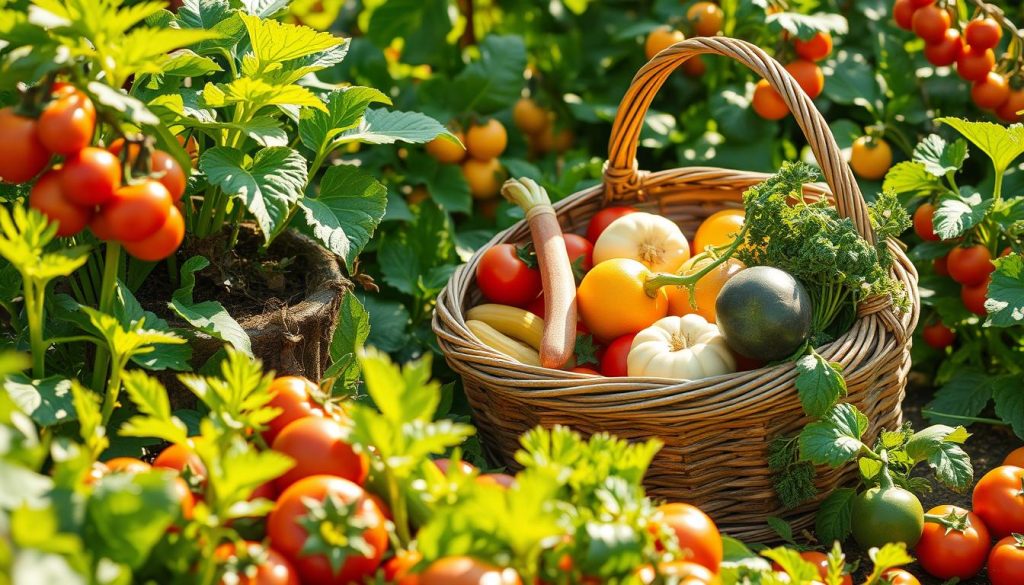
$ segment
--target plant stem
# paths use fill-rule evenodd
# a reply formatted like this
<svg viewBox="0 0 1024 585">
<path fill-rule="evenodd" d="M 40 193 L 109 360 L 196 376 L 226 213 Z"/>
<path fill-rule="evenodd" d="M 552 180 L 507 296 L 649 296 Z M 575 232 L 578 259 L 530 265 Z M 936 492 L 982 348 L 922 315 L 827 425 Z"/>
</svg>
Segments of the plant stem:
<svg viewBox="0 0 1024 585">
<path fill-rule="evenodd" d="M 121 384 L 121 376 L 125 365 L 124 360 L 118 359 L 116 363 L 112 363 L 111 373 L 102 410 L 102 426 L 106 427 L 113 413 L 119 395 Z"/>
<path fill-rule="evenodd" d="M 102 313 L 111 314 L 117 282 L 118 267 L 121 259 L 121 245 L 116 242 L 107 242 L 106 247 L 106 255 L 103 272 L 98 310 Z M 97 392 L 102 392 L 103 382 L 107 372 L 108 348 L 102 345 L 97 348 L 94 363 L 92 389 Z"/>
<path fill-rule="evenodd" d="M 397 479 L 391 470 L 387 469 L 385 472 L 385 480 L 387 484 L 396 530 L 400 543 L 403 548 L 408 546 L 412 539 L 409 529 L 409 522 L 407 504 L 405 497 L 399 487 Z"/>
<path fill-rule="evenodd" d="M 28 322 L 33 370 L 33 378 L 38 379 L 45 377 L 45 355 L 47 347 L 43 335 L 43 295 L 38 293 L 39 284 L 32 279 L 23 277 L 23 282 L 26 314 Z"/>
<path fill-rule="evenodd" d="M 710 263 L 695 273 L 687 275 L 663 273 L 651 274 L 643 285 L 647 295 L 653 298 L 660 287 L 672 285 L 679 286 L 685 286 L 691 289 L 691 297 L 693 297 L 693 288 L 699 280 L 732 257 L 735 252 L 744 241 L 750 225 L 746 222 L 741 230 L 730 244 L 723 250 L 721 254 Z"/>
<path fill-rule="evenodd" d="M 998 419 L 950 414 L 927 409 L 922 409 L 921 414 L 925 416 L 933 416 L 940 417 L 967 422 L 974 422 L 999 426 L 1010 426 L 1008 423 Z"/>
</svg>

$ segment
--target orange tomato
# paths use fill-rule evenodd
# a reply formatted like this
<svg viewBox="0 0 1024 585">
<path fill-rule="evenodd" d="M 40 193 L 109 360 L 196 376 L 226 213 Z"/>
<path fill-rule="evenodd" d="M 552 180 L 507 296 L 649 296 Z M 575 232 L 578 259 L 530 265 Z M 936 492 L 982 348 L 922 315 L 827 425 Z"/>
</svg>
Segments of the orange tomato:
<svg viewBox="0 0 1024 585">
<path fill-rule="evenodd" d="M 447 138 L 441 137 L 436 138 L 429 142 L 425 147 L 428 154 L 440 163 L 449 164 L 460 163 L 466 156 L 466 149 L 461 145 L 466 143 L 465 135 L 459 131 L 453 131 L 452 133 L 462 144 L 456 143 Z"/>
<path fill-rule="evenodd" d="M 593 268 L 584 278 L 577 292 L 577 299 L 580 315 L 585 325 L 599 340 L 609 341 L 623 335 L 640 331 L 668 314 L 668 297 L 663 287 L 652 296 L 648 295 L 644 286 L 651 272 L 637 260 L 619 258 L 604 261 Z"/>
<path fill-rule="evenodd" d="M 1024 467 L 1024 447 L 1020 447 L 1011 452 L 1003 461 L 1003 466 L 1007 465 L 1019 467 Z"/>
<path fill-rule="evenodd" d="M 685 35 L 681 32 L 666 26 L 651 31 L 647 37 L 645 43 L 645 56 L 649 61 L 660 52 L 678 42 L 685 40 Z"/>
<path fill-rule="evenodd" d="M 672 286 L 664 287 L 668 295 L 668 315 L 681 316 L 687 314 L 695 313 L 703 317 L 710 323 L 716 323 L 716 315 L 715 304 L 721 289 L 730 278 L 745 268 L 744 264 L 738 260 L 730 258 L 701 278 L 696 285 L 695 292 L 696 310 L 691 304 L 691 296 L 688 288 L 683 286 Z M 713 261 L 710 257 L 701 255 L 690 259 L 680 268 L 680 274 L 686 275 L 698 272 Z"/>
<path fill-rule="evenodd" d="M 530 98 L 523 97 L 518 100 L 513 109 L 513 119 L 516 126 L 523 132 L 530 135 L 538 134 L 544 131 L 548 127 L 549 123 L 548 112 L 534 100 Z"/>
<path fill-rule="evenodd" d="M 466 149 L 472 158 L 482 161 L 488 161 L 500 156 L 506 150 L 508 138 L 506 129 L 501 122 L 493 118 L 482 124 L 470 126 L 466 134 Z"/>
<path fill-rule="evenodd" d="M 800 86 L 811 99 L 817 98 L 823 90 L 825 81 L 823 72 L 819 66 L 815 63 L 805 59 L 798 59 L 785 66 L 786 70 L 794 77 Z"/>
<path fill-rule="evenodd" d="M 488 199 L 496 197 L 499 193 L 504 178 L 502 166 L 497 158 L 484 161 L 471 158 L 462 164 L 462 172 L 469 186 L 472 197 L 476 199 Z"/>
<path fill-rule="evenodd" d="M 762 79 L 757 84 L 753 95 L 752 106 L 755 112 L 761 117 L 770 120 L 779 120 L 786 117 L 789 113 L 788 107 L 779 93 L 770 85 L 768 81 Z"/>
<path fill-rule="evenodd" d="M 730 244 L 743 227 L 745 215 L 743 209 L 725 209 L 717 212 L 708 217 L 698 228 L 694 237 L 694 249 L 698 254 L 704 251 L 708 246 L 717 247 Z"/>
</svg>

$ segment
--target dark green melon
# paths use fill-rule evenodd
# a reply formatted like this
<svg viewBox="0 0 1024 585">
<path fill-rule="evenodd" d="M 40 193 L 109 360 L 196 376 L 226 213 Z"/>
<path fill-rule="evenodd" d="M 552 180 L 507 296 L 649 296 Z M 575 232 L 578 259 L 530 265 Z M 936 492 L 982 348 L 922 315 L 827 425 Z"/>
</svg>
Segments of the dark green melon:
<svg viewBox="0 0 1024 585">
<path fill-rule="evenodd" d="M 726 282 L 721 290 L 716 302 L 717 323 L 730 347 L 740 355 L 759 360 L 772 361 L 789 357 L 806 341 L 811 332 L 812 314 L 811 300 L 804 286 L 788 273 L 772 267 L 757 266 L 744 269 Z"/>
</svg>

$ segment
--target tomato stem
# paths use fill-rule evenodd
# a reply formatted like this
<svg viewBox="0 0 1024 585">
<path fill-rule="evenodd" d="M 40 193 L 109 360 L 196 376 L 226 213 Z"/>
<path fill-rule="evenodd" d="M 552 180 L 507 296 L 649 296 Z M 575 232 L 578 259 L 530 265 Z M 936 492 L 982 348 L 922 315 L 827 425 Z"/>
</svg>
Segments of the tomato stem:
<svg viewBox="0 0 1024 585">
<path fill-rule="evenodd" d="M 661 287 L 674 285 L 679 287 L 686 286 L 690 291 L 690 296 L 694 297 L 694 288 L 699 280 L 732 257 L 741 244 L 745 241 L 746 234 L 749 230 L 749 223 L 744 223 L 743 227 L 729 245 L 711 249 L 715 252 L 722 249 L 721 254 L 710 263 L 695 273 L 686 275 L 681 274 L 659 273 L 650 275 L 644 284 L 644 288 L 647 295 L 653 298 Z"/>
<path fill-rule="evenodd" d="M 24 282 L 24 300 L 29 329 L 34 378 L 39 379 L 45 377 L 45 357 L 47 346 L 43 336 L 43 323 L 45 288 L 41 286 L 31 278 L 26 278 Z"/>
<path fill-rule="evenodd" d="M 100 288 L 100 294 L 98 310 L 105 314 L 112 314 L 112 308 L 117 282 L 118 269 L 121 259 L 121 245 L 117 242 L 107 242 L 106 247 L 106 254 L 103 272 L 103 278 Z M 107 371 L 107 363 L 109 358 L 107 346 L 102 345 L 97 347 L 94 362 L 92 389 L 98 393 L 102 392 Z M 108 417 L 104 417 L 105 424 Z"/>
</svg>

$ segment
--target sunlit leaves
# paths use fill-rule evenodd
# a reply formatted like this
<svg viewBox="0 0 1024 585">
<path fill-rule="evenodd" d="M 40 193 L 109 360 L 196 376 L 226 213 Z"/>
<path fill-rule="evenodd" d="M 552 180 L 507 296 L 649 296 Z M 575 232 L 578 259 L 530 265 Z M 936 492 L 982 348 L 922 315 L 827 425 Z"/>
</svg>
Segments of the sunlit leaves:
<svg viewBox="0 0 1024 585">
<path fill-rule="evenodd" d="M 990 122 L 970 121 L 958 118 L 944 117 L 934 121 L 951 126 L 990 157 L 996 172 L 1001 175 L 1017 157 L 1024 153 L 1024 125 L 1019 124 L 1006 126 Z"/>
<path fill-rule="evenodd" d="M 250 339 L 245 331 L 228 313 L 220 302 L 209 300 L 196 302 L 193 297 L 195 282 L 195 274 L 210 264 L 205 257 L 197 256 L 189 259 L 181 267 L 180 287 L 173 293 L 170 308 L 196 328 L 212 336 L 230 343 L 236 348 L 250 355 L 252 352 Z"/>
<path fill-rule="evenodd" d="M 350 267 L 369 240 L 384 214 L 386 203 L 386 188 L 366 171 L 351 165 L 340 165 L 329 168 L 321 179 L 319 196 L 302 199 L 299 203 L 305 222 L 304 230 L 330 250 L 344 259 Z"/>
</svg>

